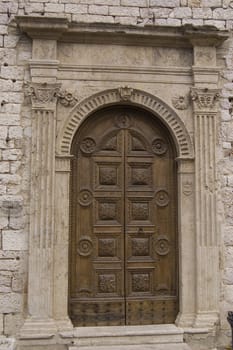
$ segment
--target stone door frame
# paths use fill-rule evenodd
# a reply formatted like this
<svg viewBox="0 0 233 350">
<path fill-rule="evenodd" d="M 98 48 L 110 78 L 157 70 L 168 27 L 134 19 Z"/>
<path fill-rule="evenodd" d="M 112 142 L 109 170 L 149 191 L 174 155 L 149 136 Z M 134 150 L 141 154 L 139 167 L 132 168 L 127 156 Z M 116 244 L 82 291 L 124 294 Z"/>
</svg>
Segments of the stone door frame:
<svg viewBox="0 0 233 350">
<path fill-rule="evenodd" d="M 79 27 L 75 24 L 69 24 L 65 18 L 46 18 L 23 16 L 17 18 L 19 27 L 33 39 L 32 59 L 29 63 L 32 81 L 27 85 L 27 94 L 31 97 L 32 107 L 32 145 L 31 168 L 31 203 L 29 251 L 29 276 L 27 306 L 27 317 L 20 333 L 21 339 L 51 339 L 73 328 L 68 316 L 67 308 L 68 290 L 68 248 L 69 226 L 69 199 L 70 151 L 72 140 L 81 122 L 91 114 L 99 109 L 116 104 L 125 104 L 147 110 L 161 120 L 168 129 L 177 148 L 178 178 L 178 219 L 179 245 L 180 311 L 176 321 L 177 325 L 185 328 L 189 327 L 205 329 L 213 329 L 218 321 L 219 313 L 219 236 L 216 210 L 217 197 L 216 174 L 216 121 L 218 113 L 218 75 L 219 69 L 216 65 L 216 46 L 226 39 L 226 33 L 211 29 L 192 30 L 188 28 L 158 28 L 156 32 L 149 28 L 128 28 L 119 33 L 114 26 L 94 27 L 94 35 L 103 41 L 103 31 L 106 30 L 106 37 L 110 31 L 117 41 L 121 35 L 126 41 L 137 42 L 144 35 L 148 45 L 159 45 L 166 39 L 166 44 L 193 47 L 194 63 L 192 70 L 194 81 L 190 94 L 193 105 L 195 155 L 192 138 L 178 114 L 162 100 L 146 92 L 132 87 L 124 86 L 99 92 L 78 103 L 75 98 L 62 91 L 61 84 L 57 82 L 57 72 L 59 65 L 57 58 L 57 41 L 61 39 L 67 41 L 71 40 L 82 41 L 82 32 L 85 32 L 85 40 L 92 40 L 93 26 Z M 56 124 L 57 120 L 56 109 L 57 101 L 68 107 L 75 107 L 70 111 L 56 138 Z M 203 60 L 203 50 L 208 53 Z M 44 45 L 47 50 L 40 50 Z"/>
</svg>

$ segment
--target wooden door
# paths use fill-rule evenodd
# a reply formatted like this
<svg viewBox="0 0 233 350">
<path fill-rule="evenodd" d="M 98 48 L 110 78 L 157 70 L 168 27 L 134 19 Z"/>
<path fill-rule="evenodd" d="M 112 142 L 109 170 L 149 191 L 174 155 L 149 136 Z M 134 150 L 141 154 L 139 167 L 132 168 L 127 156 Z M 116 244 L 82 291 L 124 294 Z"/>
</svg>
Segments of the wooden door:
<svg viewBox="0 0 233 350">
<path fill-rule="evenodd" d="M 70 276 L 69 313 L 75 326 L 131 325 L 173 323 L 178 312 L 177 273 L 178 267 L 176 209 L 176 173 L 174 148 L 167 132 L 162 125 L 147 112 L 125 107 L 116 107 L 96 113 L 82 125 L 74 140 L 72 151 L 74 156 L 71 174 L 71 201 Z"/>
</svg>

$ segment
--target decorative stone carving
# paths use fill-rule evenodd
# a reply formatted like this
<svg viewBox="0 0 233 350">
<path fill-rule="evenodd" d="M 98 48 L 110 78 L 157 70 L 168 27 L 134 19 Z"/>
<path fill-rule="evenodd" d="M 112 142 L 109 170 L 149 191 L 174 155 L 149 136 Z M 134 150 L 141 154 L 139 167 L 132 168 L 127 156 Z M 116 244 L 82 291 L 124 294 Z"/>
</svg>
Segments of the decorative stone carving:
<svg viewBox="0 0 233 350">
<path fill-rule="evenodd" d="M 78 98 L 73 95 L 72 93 L 65 90 L 66 91 L 62 91 L 61 88 L 57 93 L 58 100 L 63 106 L 68 107 L 72 107 L 78 102 Z"/>
<path fill-rule="evenodd" d="M 215 106 L 216 101 L 220 98 L 219 90 L 215 89 L 207 89 L 209 88 L 202 89 L 196 88 L 192 88 L 191 91 L 191 97 L 194 102 L 194 107 L 196 107 L 199 109 L 204 110 L 209 109 L 213 109 Z"/>
<path fill-rule="evenodd" d="M 150 278 L 149 273 L 134 273 L 132 277 L 132 291 L 135 292 L 149 292 L 150 286 Z"/>
<path fill-rule="evenodd" d="M 172 98 L 172 103 L 175 108 L 179 110 L 184 110 L 188 108 L 189 101 L 188 96 L 178 95 L 177 95 Z"/>
<path fill-rule="evenodd" d="M 126 101 L 130 100 L 131 97 L 133 93 L 133 88 L 131 88 L 127 86 L 123 87 L 120 87 L 118 90 L 120 97 L 122 100 Z"/>
<path fill-rule="evenodd" d="M 30 97 L 32 102 L 32 106 L 35 107 L 55 106 L 57 101 L 57 95 L 59 91 L 61 84 L 55 83 L 45 83 L 47 82 L 41 83 L 35 83 L 29 82 L 25 84 L 25 96 L 29 96 Z"/>
<path fill-rule="evenodd" d="M 183 123 L 176 114 L 171 111 L 165 103 L 158 98 L 144 91 L 133 89 L 133 91 L 130 100 L 133 105 L 143 107 L 155 114 L 159 115 L 167 126 L 173 132 L 176 139 L 180 157 L 187 158 L 192 158 L 194 153 L 192 141 Z M 79 103 L 77 105 L 67 120 L 64 127 L 60 132 L 57 139 L 58 141 L 58 149 L 61 154 L 69 154 L 69 150 L 75 133 L 79 125 L 84 118 L 92 112 L 102 107 L 106 107 L 122 101 L 120 94 L 119 89 L 110 89 L 98 93 L 90 97 L 83 100 Z"/>
<path fill-rule="evenodd" d="M 78 201 L 82 206 L 89 206 L 91 204 L 93 197 L 91 192 L 87 189 L 82 189 L 84 190 L 80 191 Z"/>
<path fill-rule="evenodd" d="M 81 151 L 85 154 L 89 154 L 93 153 L 96 147 L 96 143 L 95 140 L 89 137 L 88 137 L 84 139 L 83 139 L 80 145 L 80 147 Z"/>
<path fill-rule="evenodd" d="M 166 153 L 167 149 L 167 145 L 164 140 L 160 138 L 157 138 L 153 140 L 152 145 L 152 151 L 157 155 L 162 155 Z"/>
<path fill-rule="evenodd" d="M 79 255 L 84 256 L 86 257 L 91 255 L 93 247 L 92 241 L 90 237 L 88 236 L 82 236 L 79 241 L 77 250 Z"/>
<path fill-rule="evenodd" d="M 104 275 L 100 274 L 98 280 L 98 291 L 101 293 L 112 293 L 116 292 L 116 278 L 115 274 L 106 274 Z"/>
<path fill-rule="evenodd" d="M 187 196 L 191 195 L 193 192 L 193 183 L 190 181 L 184 181 L 183 184 L 183 194 Z"/>
<path fill-rule="evenodd" d="M 54 106 L 58 100 L 62 105 L 63 105 L 67 107 L 69 106 L 71 107 L 75 105 L 78 101 L 77 97 L 73 96 L 73 94 L 69 92 L 61 90 L 61 84 L 57 83 L 49 83 L 45 82 L 43 83 L 39 83 L 27 82 L 25 85 L 25 96 L 30 96 L 32 101 L 32 104 L 37 106 L 39 104 L 45 105 L 48 104 L 54 104 Z"/>
</svg>

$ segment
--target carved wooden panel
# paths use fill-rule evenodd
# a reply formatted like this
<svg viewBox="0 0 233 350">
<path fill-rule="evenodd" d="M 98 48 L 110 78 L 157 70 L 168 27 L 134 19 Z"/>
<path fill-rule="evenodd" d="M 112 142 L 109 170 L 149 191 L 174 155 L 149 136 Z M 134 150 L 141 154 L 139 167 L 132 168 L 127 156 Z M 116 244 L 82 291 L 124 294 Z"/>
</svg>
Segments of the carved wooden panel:
<svg viewBox="0 0 233 350">
<path fill-rule="evenodd" d="M 175 148 L 163 126 L 148 113 L 126 107 L 116 107 L 97 112 L 84 123 L 74 138 L 72 150 L 73 156 L 71 174 L 71 199 L 70 216 L 71 227 L 70 250 L 70 282 L 69 313 L 75 326 L 93 326 L 137 324 L 173 323 L 178 311 L 177 280 L 177 260 L 176 201 L 176 179 L 174 171 Z"/>
</svg>

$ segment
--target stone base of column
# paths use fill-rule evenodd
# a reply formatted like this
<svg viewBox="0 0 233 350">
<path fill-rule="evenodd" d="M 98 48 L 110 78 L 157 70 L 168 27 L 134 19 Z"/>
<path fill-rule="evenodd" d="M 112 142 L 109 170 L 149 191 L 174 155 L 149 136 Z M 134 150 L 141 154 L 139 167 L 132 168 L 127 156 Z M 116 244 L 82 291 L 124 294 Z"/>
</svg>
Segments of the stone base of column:
<svg viewBox="0 0 233 350">
<path fill-rule="evenodd" d="M 54 321 L 56 322 L 57 329 L 59 333 L 62 332 L 72 331 L 73 329 L 74 328 L 72 323 L 70 319 L 67 316 L 67 318 Z"/>
<path fill-rule="evenodd" d="M 57 327 L 53 319 L 44 318 L 30 318 L 32 317 L 25 319 L 25 322 L 20 331 L 20 339 L 48 339 L 53 337 L 57 332 Z"/>
<path fill-rule="evenodd" d="M 201 328 L 203 327 L 211 329 L 209 330 L 214 330 L 219 321 L 219 317 L 218 313 L 213 311 L 214 312 L 198 312 L 194 321 L 193 327 L 197 328 Z"/>
<path fill-rule="evenodd" d="M 195 314 L 191 313 L 182 313 L 180 312 L 177 317 L 175 322 L 176 326 L 181 327 L 192 327 L 195 317 Z"/>
</svg>

